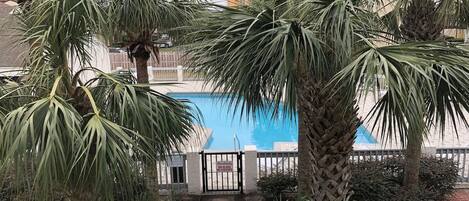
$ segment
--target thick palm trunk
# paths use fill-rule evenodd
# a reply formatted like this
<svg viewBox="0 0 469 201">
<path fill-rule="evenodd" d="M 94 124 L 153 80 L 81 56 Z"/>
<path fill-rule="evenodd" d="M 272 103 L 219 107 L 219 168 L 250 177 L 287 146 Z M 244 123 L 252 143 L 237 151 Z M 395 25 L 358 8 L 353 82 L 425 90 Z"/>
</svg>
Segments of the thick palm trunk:
<svg viewBox="0 0 469 201">
<path fill-rule="evenodd" d="M 420 163 L 422 151 L 423 129 L 414 128 L 410 128 L 408 132 L 406 154 L 405 168 L 404 177 L 404 185 L 407 190 L 414 191 L 418 190 L 419 177 Z"/>
<path fill-rule="evenodd" d="M 311 166 L 308 170 L 311 180 L 311 184 L 309 198 L 314 201 L 341 201 L 348 200 L 351 194 L 350 190 L 351 168 L 349 157 L 353 151 L 353 147 L 356 130 L 359 123 L 357 116 L 357 110 L 352 102 L 345 101 L 343 97 L 335 93 L 322 82 L 314 81 L 308 73 L 300 73 L 298 97 L 299 126 L 300 136 L 306 136 L 305 141 L 309 143 L 308 151 L 308 155 L 303 158 L 309 158 Z M 304 150 L 299 150 L 299 153 L 304 153 Z M 299 177 L 305 177 L 300 173 Z"/>
<path fill-rule="evenodd" d="M 298 88 L 298 94 L 299 98 L 298 105 L 298 123 L 299 127 L 298 146 L 298 194 L 302 197 L 308 197 L 308 198 L 312 196 L 312 174 L 312 163 L 311 148 L 311 144 L 308 139 L 308 131 L 307 127 L 310 122 L 307 119 L 308 108 L 305 102 L 304 98 L 307 95 L 302 95 L 308 92 L 306 85 L 307 80 L 310 77 L 304 77 L 298 81 L 298 85 L 301 85 Z M 298 65 L 300 70 L 297 76 L 300 77 L 306 73 L 303 65 Z M 302 64 L 299 61 L 298 64 Z"/>
<path fill-rule="evenodd" d="M 136 64 L 137 78 L 137 82 L 142 84 L 146 84 L 149 83 L 148 76 L 148 72 L 147 63 L 149 58 L 143 56 L 139 57 L 135 57 Z"/>
</svg>

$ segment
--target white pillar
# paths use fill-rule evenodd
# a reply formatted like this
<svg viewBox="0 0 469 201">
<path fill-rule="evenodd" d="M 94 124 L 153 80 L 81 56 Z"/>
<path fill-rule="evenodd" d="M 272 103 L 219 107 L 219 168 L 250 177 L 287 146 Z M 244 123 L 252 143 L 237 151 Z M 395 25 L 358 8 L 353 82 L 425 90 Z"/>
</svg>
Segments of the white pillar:
<svg viewBox="0 0 469 201">
<path fill-rule="evenodd" d="M 245 153 L 245 164 L 244 162 L 245 168 L 245 176 L 244 174 L 245 182 L 245 192 L 248 193 L 255 193 L 257 190 L 257 150 L 255 145 L 247 145 L 244 147 Z"/>
<path fill-rule="evenodd" d="M 178 82 L 182 82 L 184 80 L 183 77 L 183 67 L 179 65 L 177 67 L 177 78 Z"/>
<path fill-rule="evenodd" d="M 154 79 L 153 68 L 152 66 L 148 66 L 147 69 L 149 77 L 148 75 L 148 77 L 149 81 L 152 81 Z"/>
<path fill-rule="evenodd" d="M 437 153 L 437 148 L 435 147 L 423 147 L 422 150 L 422 156 L 425 157 L 435 157 Z"/>
<path fill-rule="evenodd" d="M 188 193 L 191 194 L 201 194 L 202 190 L 202 185 L 201 178 L 202 174 L 201 167 L 201 160 L 198 152 L 188 152 L 186 156 L 187 156 L 187 174 L 188 182 L 187 180 L 188 186 Z"/>
</svg>

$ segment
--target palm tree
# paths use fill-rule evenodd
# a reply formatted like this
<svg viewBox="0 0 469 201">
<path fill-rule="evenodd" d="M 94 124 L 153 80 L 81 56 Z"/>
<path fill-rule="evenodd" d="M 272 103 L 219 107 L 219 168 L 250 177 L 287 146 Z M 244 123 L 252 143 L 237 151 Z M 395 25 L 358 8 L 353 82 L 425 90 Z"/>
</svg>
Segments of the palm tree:
<svg viewBox="0 0 469 201">
<path fill-rule="evenodd" d="M 26 74 L 23 81 L 17 83 L 8 81 L 0 83 L 0 161 L 1 173 L 13 171 L 17 179 L 16 184 L 20 192 L 31 197 L 18 199 L 52 200 L 54 192 L 81 193 L 83 200 L 114 200 L 116 192 L 120 192 L 122 200 L 134 200 L 140 191 L 138 183 L 142 173 L 141 162 L 158 160 L 166 156 L 193 132 L 192 122 L 196 119 L 187 102 L 175 100 L 146 87 L 137 85 L 135 80 L 129 72 L 105 73 L 89 66 L 90 56 L 89 49 L 92 44 L 94 35 L 98 33 L 107 19 L 102 7 L 93 0 L 36 0 L 31 2 L 31 10 L 20 15 L 24 37 L 23 42 L 31 45 L 27 62 Z M 80 78 L 86 72 L 94 72 L 97 76 L 86 81 Z M 69 60 L 79 60 L 80 69 L 73 69 L 69 64 Z"/>
<path fill-rule="evenodd" d="M 193 30 L 188 39 L 193 42 L 188 51 L 191 66 L 196 67 L 198 73 L 212 83 L 215 90 L 235 94 L 233 101 L 237 107 L 241 107 L 248 113 L 255 114 L 255 111 L 274 105 L 276 112 L 282 107 L 291 117 L 298 110 L 299 136 L 299 163 L 298 168 L 300 177 L 299 186 L 300 193 L 314 200 L 345 200 L 349 194 L 350 166 L 348 157 L 352 152 L 356 129 L 359 124 L 354 101 L 343 98 L 339 90 L 330 87 L 329 83 L 332 79 L 350 59 L 353 33 L 355 25 L 353 19 L 355 7 L 349 1 L 308 1 L 300 4 L 293 2 L 282 3 L 253 1 L 251 6 L 232 8 L 217 7 L 215 12 L 211 11 L 194 23 Z M 305 9 L 298 10 L 301 6 Z"/>
<path fill-rule="evenodd" d="M 159 48 L 156 43 L 158 33 L 170 32 L 173 38 L 178 36 L 174 29 L 183 25 L 191 19 L 198 10 L 198 5 L 191 1 L 151 0 L 112 0 L 110 8 L 110 24 L 112 27 L 112 32 L 115 34 L 113 40 L 127 48 L 128 57 L 133 61 L 135 59 L 137 74 L 137 79 L 138 83 L 148 83 L 148 78 L 147 63 L 153 53 L 155 59 L 159 62 Z"/>
<path fill-rule="evenodd" d="M 393 33 L 390 35 L 399 43 L 418 42 L 430 43 L 433 42 L 444 41 L 445 37 L 442 32 L 446 28 L 454 28 L 465 29 L 469 24 L 469 2 L 465 0 L 445 0 L 436 2 L 431 0 L 395 0 L 387 3 L 395 4 L 394 8 L 384 15 L 383 19 L 386 29 Z M 406 163 L 404 184 L 411 189 L 417 188 L 422 144 L 423 138 L 431 125 L 425 125 L 425 121 L 434 121 L 433 117 L 435 112 L 443 112 L 441 111 L 433 111 L 437 108 L 432 108 L 432 104 L 444 104 L 442 103 L 462 104 L 467 111 L 465 99 L 449 99 L 449 102 L 441 101 L 436 103 L 428 102 L 422 103 L 422 107 L 423 114 L 420 114 L 420 128 L 413 133 L 408 132 L 407 139 Z M 435 63 L 430 64 L 433 70 L 440 71 L 445 68 Z M 428 92 L 422 92 L 421 96 L 428 99 L 432 91 Z M 451 116 L 453 120 L 452 124 L 455 124 L 455 117 L 464 117 L 460 112 L 455 116 Z M 439 85 L 432 90 L 449 90 L 447 89 L 441 89 Z M 443 119 L 441 123 L 441 129 L 444 129 L 445 120 Z M 426 111 L 425 107 L 435 109 L 434 110 Z M 445 107 L 440 106 L 436 109 L 445 109 Z M 465 125 L 468 122 L 463 118 Z M 450 112 L 459 112 L 459 109 L 455 111 Z"/>
<path fill-rule="evenodd" d="M 380 26 L 377 14 L 361 8 L 360 3 L 346 0 L 314 0 L 301 2 L 291 1 L 252 1 L 251 5 L 232 8 L 216 7 L 194 22 L 192 31 L 187 40 L 192 42 L 188 50 L 191 66 L 213 86 L 214 90 L 237 95 L 233 97 L 232 104 L 255 116 L 256 111 L 272 106 L 278 111 L 282 107 L 291 117 L 297 111 L 299 127 L 299 192 L 311 200 L 320 201 L 332 200 L 337 201 L 348 200 L 351 193 L 349 183 L 351 175 L 349 157 L 352 152 L 356 129 L 361 121 L 357 117 L 357 108 L 355 104 L 356 86 L 366 81 L 357 76 L 368 78 L 384 74 L 389 88 L 387 93 L 375 108 L 385 101 L 393 103 L 393 109 L 406 112 L 406 116 L 384 116 L 386 124 L 381 128 L 390 129 L 387 125 L 411 126 L 400 133 L 405 137 L 407 133 L 423 129 L 412 118 L 420 114 L 415 112 L 428 107 L 414 107 L 418 100 L 431 105 L 433 109 L 458 112 L 466 108 L 450 107 L 432 99 L 419 100 L 416 86 L 422 86 L 429 92 L 436 93 L 434 86 L 445 85 L 450 91 L 448 100 L 460 102 L 467 101 L 464 95 L 456 96 L 453 90 L 462 87 L 466 89 L 469 84 L 466 80 L 461 80 L 467 71 L 468 52 L 446 44 L 437 44 L 429 45 L 414 43 L 400 45 L 389 39 Z M 444 74 L 433 73 L 431 79 L 425 74 L 434 63 L 446 66 L 443 71 L 457 80 L 447 80 Z M 359 71 L 364 66 L 371 66 L 376 70 Z M 373 44 L 385 41 L 384 45 L 380 48 Z M 435 117 L 446 117 L 441 113 L 437 113 Z M 419 82 L 411 80 L 414 76 Z M 389 133 L 394 134 L 392 128 Z"/>
</svg>

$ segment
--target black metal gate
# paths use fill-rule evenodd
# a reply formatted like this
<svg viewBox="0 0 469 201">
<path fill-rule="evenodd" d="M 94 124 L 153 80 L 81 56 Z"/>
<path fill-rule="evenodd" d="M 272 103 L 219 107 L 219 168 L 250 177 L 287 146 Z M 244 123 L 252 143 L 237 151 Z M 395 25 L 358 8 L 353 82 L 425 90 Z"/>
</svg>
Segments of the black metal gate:
<svg viewBox="0 0 469 201">
<path fill-rule="evenodd" d="M 202 168 L 203 192 L 224 191 L 239 191 L 242 195 L 243 191 L 243 162 L 242 158 L 244 153 L 242 152 L 206 152 L 201 151 Z"/>
</svg>

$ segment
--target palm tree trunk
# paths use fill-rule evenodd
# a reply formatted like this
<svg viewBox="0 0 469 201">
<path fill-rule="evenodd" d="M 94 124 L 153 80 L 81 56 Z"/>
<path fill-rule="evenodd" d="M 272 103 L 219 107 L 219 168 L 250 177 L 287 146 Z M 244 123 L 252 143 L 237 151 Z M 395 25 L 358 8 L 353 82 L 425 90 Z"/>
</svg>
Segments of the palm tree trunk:
<svg viewBox="0 0 469 201">
<path fill-rule="evenodd" d="M 417 41 L 437 41 L 444 37 L 441 35 L 444 28 L 443 24 L 437 19 L 438 11 L 438 6 L 436 1 L 428 0 L 418 0 L 420 1 L 412 0 L 407 8 L 407 10 L 402 17 L 402 24 L 400 27 L 404 37 Z M 418 189 L 420 163 L 421 153 L 425 121 L 423 117 L 418 125 L 408 125 L 410 126 L 407 131 L 407 139 L 406 156 L 404 178 L 404 182 L 403 182 L 405 190 L 414 192 Z M 425 111 L 424 107 L 421 111 Z M 422 105 L 426 105 L 423 102 Z"/>
<path fill-rule="evenodd" d="M 305 124 L 308 122 L 303 121 L 305 116 L 303 110 L 299 109 L 298 116 L 299 131 L 298 144 L 298 191 L 299 195 L 307 197 L 311 197 L 311 169 L 311 165 L 310 144 L 306 135 L 307 132 Z"/>
<path fill-rule="evenodd" d="M 306 73 L 305 68 L 300 61 L 297 61 L 298 66 L 299 70 L 298 75 L 299 79 L 298 84 L 301 85 L 298 89 L 298 94 L 299 98 L 298 105 L 298 124 L 299 128 L 298 139 L 298 193 L 301 197 L 311 197 L 312 190 L 312 174 L 311 176 L 312 169 L 311 144 L 308 139 L 308 129 L 307 127 L 309 123 L 307 119 L 308 115 L 307 114 L 310 108 L 307 107 L 305 100 L 306 95 L 305 95 L 308 91 L 306 84 L 308 77 L 300 77 Z"/>
<path fill-rule="evenodd" d="M 135 57 L 136 63 L 137 78 L 137 82 L 141 84 L 145 84 L 149 83 L 148 76 L 148 72 L 147 63 L 149 58 L 145 57 L 141 56 L 143 57 L 137 56 L 139 57 Z"/>
<path fill-rule="evenodd" d="M 420 163 L 422 150 L 423 134 L 423 129 L 420 129 L 411 127 L 408 132 L 406 154 L 405 166 L 404 181 L 404 185 L 406 189 L 414 192 L 418 190 L 419 176 Z"/>
<path fill-rule="evenodd" d="M 350 190 L 351 168 L 349 157 L 352 153 L 356 130 L 359 124 L 357 116 L 357 109 L 354 102 L 345 100 L 343 97 L 336 93 L 323 82 L 319 81 L 315 81 L 309 73 L 299 73 L 298 92 L 298 98 L 299 126 L 300 136 L 306 136 L 305 141 L 309 143 L 307 154 L 304 158 L 308 158 L 311 166 L 306 170 L 310 172 L 307 174 L 311 179 L 311 186 L 309 192 L 309 199 L 315 201 L 341 201 L 348 200 L 351 194 Z M 299 150 L 300 155 L 305 154 L 305 150 Z M 300 173 L 299 177 L 306 177 Z M 305 161 L 300 161 L 299 168 L 301 168 L 300 164 Z"/>
<path fill-rule="evenodd" d="M 150 163 L 146 164 L 145 171 L 145 181 L 147 189 L 150 194 L 152 198 L 152 200 L 156 201 L 160 200 L 159 197 L 159 189 L 158 174 L 158 170 L 157 161 L 151 161 Z"/>
</svg>

